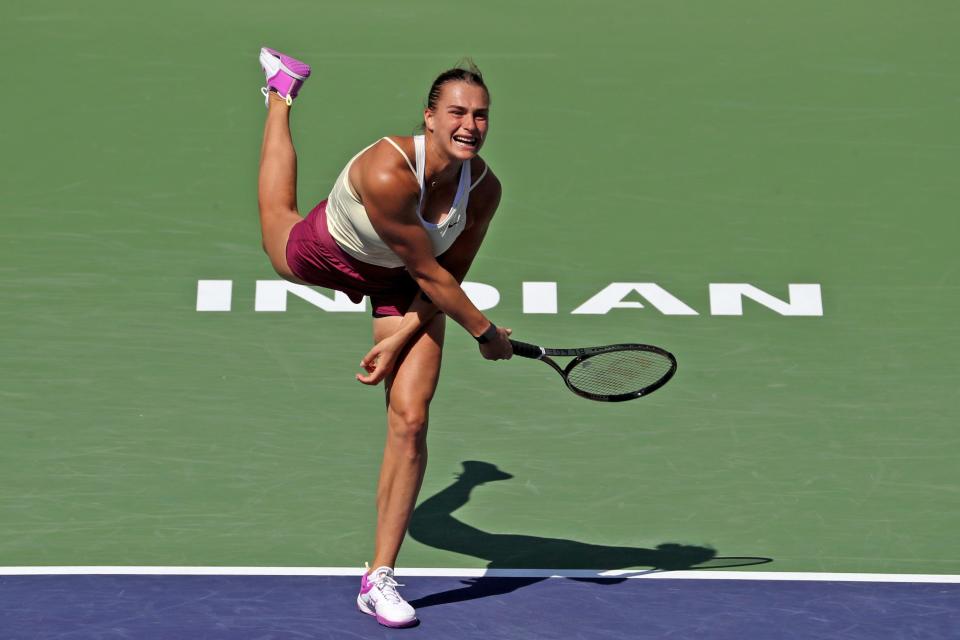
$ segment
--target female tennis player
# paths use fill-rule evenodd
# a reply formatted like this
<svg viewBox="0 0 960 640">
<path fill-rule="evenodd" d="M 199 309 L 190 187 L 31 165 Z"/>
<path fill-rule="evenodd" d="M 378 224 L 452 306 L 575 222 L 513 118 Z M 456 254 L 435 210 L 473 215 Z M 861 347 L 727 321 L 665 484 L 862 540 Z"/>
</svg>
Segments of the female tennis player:
<svg viewBox="0 0 960 640">
<path fill-rule="evenodd" d="M 348 162 L 326 198 L 302 219 L 296 202 L 296 157 L 288 121 L 292 103 L 311 71 L 307 64 L 268 48 L 261 49 L 260 62 L 267 78 L 263 91 L 268 109 L 260 164 L 258 190 L 263 246 L 276 272 L 287 280 L 341 290 L 356 302 L 369 295 L 373 309 L 373 347 L 362 359 L 357 381 L 371 385 L 386 381 L 387 434 L 376 499 L 378 513 L 373 566 L 363 577 L 357 607 L 388 627 L 411 626 L 417 621 L 414 609 L 397 593 L 393 570 L 419 491 L 427 460 L 426 436 L 429 406 L 438 382 L 446 315 L 477 339 L 481 356 L 491 360 L 511 358 L 510 329 L 498 328 L 473 305 L 460 286 L 480 246 L 500 200 L 501 184 L 478 154 L 488 133 L 489 94 L 479 70 L 472 65 L 451 69 L 437 76 L 430 89 L 423 115 L 423 136 L 385 137 L 362 150 Z"/>
</svg>

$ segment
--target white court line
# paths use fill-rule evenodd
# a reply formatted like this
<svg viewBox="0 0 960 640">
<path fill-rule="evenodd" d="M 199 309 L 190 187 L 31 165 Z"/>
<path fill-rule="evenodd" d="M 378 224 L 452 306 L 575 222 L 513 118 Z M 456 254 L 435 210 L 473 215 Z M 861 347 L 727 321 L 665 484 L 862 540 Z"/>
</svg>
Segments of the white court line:
<svg viewBox="0 0 960 640">
<path fill-rule="evenodd" d="M 945 583 L 960 584 L 960 575 L 919 574 L 842 573 L 690 570 L 682 571 L 630 570 L 595 571 L 587 570 L 409 568 L 400 567 L 397 571 L 398 577 L 483 577 L 506 578 L 612 578 L 645 579 L 724 580 L 881 582 L 890 583 Z M 0 576 L 27 575 L 212 575 L 235 576 L 359 576 L 364 569 L 353 567 L 213 567 L 191 566 L 0 566 Z"/>
</svg>

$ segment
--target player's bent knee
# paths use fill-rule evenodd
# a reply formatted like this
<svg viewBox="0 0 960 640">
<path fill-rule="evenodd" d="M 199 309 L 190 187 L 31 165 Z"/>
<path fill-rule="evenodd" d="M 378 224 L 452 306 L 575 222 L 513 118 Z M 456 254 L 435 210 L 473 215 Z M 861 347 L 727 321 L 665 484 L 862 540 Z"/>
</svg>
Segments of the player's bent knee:
<svg viewBox="0 0 960 640">
<path fill-rule="evenodd" d="M 402 442 L 406 447 L 419 448 L 424 447 L 428 420 L 428 415 L 426 407 L 409 407 L 397 410 L 391 407 L 389 425 L 391 437 Z"/>
</svg>

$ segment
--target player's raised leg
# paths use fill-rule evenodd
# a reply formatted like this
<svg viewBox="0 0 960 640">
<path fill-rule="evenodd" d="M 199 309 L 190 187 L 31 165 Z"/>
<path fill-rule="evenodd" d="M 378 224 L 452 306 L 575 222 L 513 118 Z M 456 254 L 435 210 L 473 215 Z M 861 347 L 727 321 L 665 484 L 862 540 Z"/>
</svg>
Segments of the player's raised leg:
<svg viewBox="0 0 960 640">
<path fill-rule="evenodd" d="M 288 279 L 296 280 L 288 266 L 285 254 L 287 241 L 291 228 L 301 220 L 296 200 L 297 160 L 289 125 L 291 103 L 311 70 L 307 65 L 271 49 L 263 48 L 260 54 L 260 64 L 266 76 L 266 84 L 262 90 L 265 96 L 268 110 L 264 132 L 258 183 L 258 198 L 263 247 L 277 273 Z"/>
</svg>

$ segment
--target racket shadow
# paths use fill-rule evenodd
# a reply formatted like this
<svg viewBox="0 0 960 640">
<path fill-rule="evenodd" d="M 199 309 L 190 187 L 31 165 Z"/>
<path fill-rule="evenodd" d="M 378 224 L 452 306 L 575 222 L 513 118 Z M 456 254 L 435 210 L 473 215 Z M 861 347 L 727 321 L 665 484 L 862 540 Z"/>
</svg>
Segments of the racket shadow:
<svg viewBox="0 0 960 640">
<path fill-rule="evenodd" d="M 660 571 L 743 566 L 771 562 L 771 558 L 753 557 L 719 558 L 713 548 L 664 542 L 653 549 L 599 545 L 571 540 L 524 535 L 485 532 L 460 521 L 451 515 L 468 502 L 473 489 L 489 482 L 508 480 L 514 477 L 490 463 L 479 461 L 464 461 L 462 472 L 451 485 L 422 502 L 414 511 L 409 528 L 409 535 L 422 544 L 487 560 L 487 569 L 632 570 L 614 577 L 576 578 L 571 579 L 602 584 L 621 583 L 631 575 Z M 548 579 L 543 577 L 502 578 L 485 577 L 463 580 L 464 587 L 429 595 L 410 602 L 415 609 L 505 594 Z"/>
</svg>

